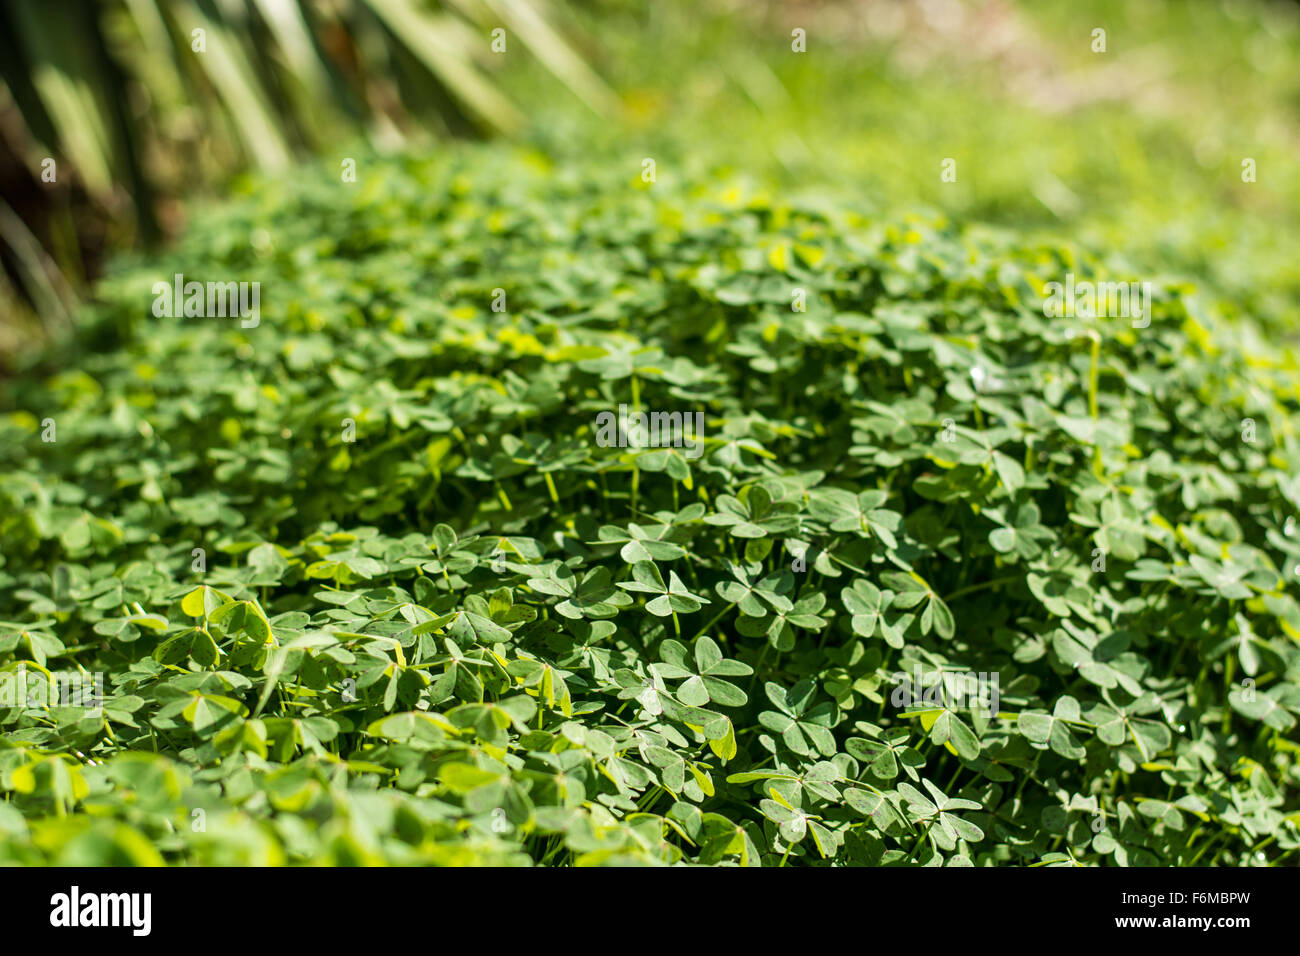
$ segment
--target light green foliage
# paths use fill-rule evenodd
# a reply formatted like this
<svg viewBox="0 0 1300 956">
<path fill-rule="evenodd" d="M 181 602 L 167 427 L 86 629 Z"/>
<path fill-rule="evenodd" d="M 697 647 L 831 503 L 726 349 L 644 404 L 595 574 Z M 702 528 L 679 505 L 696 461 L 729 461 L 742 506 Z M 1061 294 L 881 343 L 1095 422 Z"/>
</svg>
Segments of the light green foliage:
<svg viewBox="0 0 1300 956">
<path fill-rule="evenodd" d="M 1294 726 L 1300 695 L 1295 366 L 1291 354 L 1256 355 L 1194 288 L 1156 281 L 1151 322 L 1045 318 L 1042 286 L 1063 276 L 1132 280 L 1051 245 L 1031 245 L 924 217 L 876 219 L 838 204 L 779 203 L 715 177 L 640 183 L 636 164 L 551 167 L 537 157 L 480 149 L 429 159 L 366 159 L 365 186 L 345 189 L 328 164 L 197 215 L 185 240 L 162 261 L 118 266 L 76 353 L 5 384 L 0 434 L 0 667 L 105 673 L 103 714 L 60 707 L 0 706 L 0 858 L 31 863 L 1053 864 L 1294 862 L 1298 779 Z M 261 322 L 151 316 L 152 285 L 174 275 L 261 282 Z M 619 408 L 705 413 L 704 454 L 598 445 L 595 416 Z M 891 703 L 898 673 L 999 675 L 1000 712 Z M 792 290 L 806 290 L 807 312 L 792 311 Z"/>
</svg>

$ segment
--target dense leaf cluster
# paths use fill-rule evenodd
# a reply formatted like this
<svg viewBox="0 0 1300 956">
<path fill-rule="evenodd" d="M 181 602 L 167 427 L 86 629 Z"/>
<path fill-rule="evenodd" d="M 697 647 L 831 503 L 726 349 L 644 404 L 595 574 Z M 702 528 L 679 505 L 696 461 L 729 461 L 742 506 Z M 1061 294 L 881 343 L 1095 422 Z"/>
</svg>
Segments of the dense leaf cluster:
<svg viewBox="0 0 1300 956">
<path fill-rule="evenodd" d="M 0 706 L 0 858 L 24 863 L 180 863 L 1261 864 L 1293 857 L 1300 844 L 1295 716 L 1300 710 L 1295 366 L 1245 349 L 1192 288 L 1157 284 L 1152 320 L 1046 318 L 1042 287 L 1065 276 L 1129 280 L 1065 247 L 1031 247 L 927 217 L 872 220 L 841 208 L 777 201 L 725 180 L 640 182 L 636 166 L 553 169 L 536 156 L 477 150 L 431 159 L 365 160 L 356 186 L 305 172 L 204 212 L 165 260 L 123 265 L 102 287 L 86 355 L 48 357 L 63 368 L 7 382 L 0 436 L 0 664 L 4 674 L 83 671 L 105 675 L 103 712 L 10 699 Z M 152 317 L 152 285 L 178 273 L 196 281 L 260 281 L 262 320 Z M 703 448 L 604 446 L 595 419 L 618 409 L 704 414 Z M 998 675 L 995 715 L 949 694 L 970 674 Z"/>
</svg>

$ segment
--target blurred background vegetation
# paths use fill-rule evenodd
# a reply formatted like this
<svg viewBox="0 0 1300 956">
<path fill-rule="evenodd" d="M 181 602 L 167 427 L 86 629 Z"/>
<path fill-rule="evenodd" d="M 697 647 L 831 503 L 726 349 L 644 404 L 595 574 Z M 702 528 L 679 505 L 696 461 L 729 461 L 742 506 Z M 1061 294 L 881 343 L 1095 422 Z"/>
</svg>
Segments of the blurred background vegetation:
<svg viewBox="0 0 1300 956">
<path fill-rule="evenodd" d="M 882 210 L 922 206 L 1019 232 L 1028 244 L 1051 235 L 1141 271 L 1193 279 L 1279 337 L 1300 331 L 1300 5 L 1288 0 L 1096 0 L 1062 3 L 998 0 L 569 0 L 18 0 L 0 8 L 0 356 L 11 365 L 35 344 L 70 334 L 106 257 L 124 249 L 150 250 L 183 229 L 189 204 L 221 196 L 248 174 L 286 174 L 311 156 L 336 162 L 363 149 L 439 149 L 460 138 L 495 137 L 561 162 L 626 163 L 631 181 L 650 156 L 660 177 L 703 172 L 733 176 L 754 190 L 820 194 Z M 941 162 L 956 159 L 957 182 L 941 181 Z M 1256 182 L 1242 182 L 1242 162 L 1254 160 Z M 806 33 L 806 53 L 791 49 L 795 29 Z M 1105 52 L 1095 52 L 1097 29 L 1105 30 Z"/>
</svg>

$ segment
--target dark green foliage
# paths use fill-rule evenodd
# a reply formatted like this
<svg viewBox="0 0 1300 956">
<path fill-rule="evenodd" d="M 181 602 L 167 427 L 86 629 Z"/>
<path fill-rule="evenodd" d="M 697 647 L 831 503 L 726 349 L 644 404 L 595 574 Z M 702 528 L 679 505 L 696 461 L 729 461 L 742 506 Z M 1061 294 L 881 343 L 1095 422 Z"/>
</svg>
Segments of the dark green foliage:
<svg viewBox="0 0 1300 956">
<path fill-rule="evenodd" d="M 1032 247 L 925 218 L 877 222 L 841 209 L 782 204 L 720 181 L 641 183 L 637 166 L 555 170 L 536 158 L 479 150 L 433 160 L 364 160 L 356 187 L 307 173 L 203 214 L 167 261 L 122 269 L 100 287 L 96 354 L 59 358 L 66 372 L 8 383 L 0 456 L 2 666 L 105 673 L 103 715 L 63 707 L 0 707 L 0 855 L 19 862 L 287 862 L 873 864 L 1260 864 L 1295 858 L 1298 813 L 1295 714 L 1299 708 L 1295 363 L 1251 354 L 1191 288 L 1156 284 L 1151 322 L 1045 318 L 1042 286 L 1065 275 L 1120 280 L 1066 248 Z M 180 272 L 190 279 L 261 282 L 261 320 L 152 317 L 152 284 Z M 620 407 L 704 415 L 703 450 L 601 446 L 596 416 Z M 896 706 L 900 673 L 947 685 L 967 673 L 999 675 L 995 717 L 932 692 Z"/>
</svg>

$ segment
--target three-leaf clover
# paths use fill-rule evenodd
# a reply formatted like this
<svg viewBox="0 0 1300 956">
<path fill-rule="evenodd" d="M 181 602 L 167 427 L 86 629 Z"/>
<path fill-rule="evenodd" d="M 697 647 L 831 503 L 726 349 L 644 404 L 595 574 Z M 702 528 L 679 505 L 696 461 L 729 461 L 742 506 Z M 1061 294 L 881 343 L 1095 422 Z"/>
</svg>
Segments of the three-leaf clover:
<svg viewBox="0 0 1300 956">
<path fill-rule="evenodd" d="M 693 663 L 684 644 L 672 639 L 664 640 L 659 649 L 660 662 L 649 666 L 650 671 L 660 677 L 673 680 L 686 678 L 675 692 L 682 703 L 692 706 L 703 706 L 711 702 L 727 706 L 742 706 L 749 700 L 745 692 L 720 678 L 749 676 L 753 672 L 751 667 L 739 661 L 724 658 L 716 643 L 707 636 L 702 636 L 694 642 Z"/>
<path fill-rule="evenodd" d="M 932 629 L 940 638 L 951 638 L 955 632 L 955 622 L 951 611 L 948 606 L 929 584 L 914 571 L 907 573 L 893 571 L 884 573 L 881 580 L 895 593 L 891 603 L 893 607 L 906 610 L 925 602 L 919 621 L 921 633 L 929 633 Z"/>
<path fill-rule="evenodd" d="M 770 492 L 762 484 L 754 484 L 744 490 L 740 498 L 724 494 L 715 499 L 716 512 L 703 518 L 706 523 L 726 527 L 733 536 L 740 538 L 760 538 L 793 530 L 798 526 L 797 503 L 789 501 L 774 501 Z"/>
<path fill-rule="evenodd" d="M 629 605 L 632 599 L 613 585 L 608 567 L 601 565 L 588 570 L 580 579 L 568 565 L 557 565 L 547 577 L 536 577 L 528 579 L 528 586 L 539 592 L 564 598 L 555 607 L 558 614 L 573 620 L 585 618 L 599 619 L 613 617 L 620 608 Z"/>
<path fill-rule="evenodd" d="M 814 683 L 804 679 L 788 690 L 772 682 L 765 683 L 765 694 L 777 710 L 760 712 L 758 719 L 761 725 L 781 735 L 782 742 L 793 752 L 802 756 L 811 756 L 815 751 L 829 757 L 836 753 L 836 744 L 831 730 L 840 720 L 838 708 L 831 700 L 813 705 L 816 692 Z"/>
<path fill-rule="evenodd" d="M 728 567 L 733 578 L 718 583 L 715 589 L 719 596 L 738 607 L 743 614 L 750 617 L 765 617 L 771 607 L 779 612 L 792 610 L 793 603 L 785 596 L 793 587 L 793 575 L 785 570 L 759 578 L 763 566 L 755 561 L 741 565 L 731 562 Z"/>
<path fill-rule="evenodd" d="M 699 610 L 702 605 L 711 603 L 707 598 L 692 593 L 674 572 L 670 571 L 669 582 L 665 584 L 657 565 L 649 560 L 633 564 L 633 582 L 619 582 L 618 587 L 631 591 L 642 592 L 659 595 L 646 603 L 646 610 L 655 616 L 666 617 L 676 613 L 689 613 Z"/>
<path fill-rule="evenodd" d="M 1073 760 L 1082 760 L 1086 752 L 1073 733 L 1072 725 L 1086 726 L 1087 722 L 1082 719 L 1079 705 L 1076 699 L 1068 695 L 1063 695 L 1056 700 L 1051 714 L 1038 710 L 1024 710 L 1017 716 L 1017 726 L 1021 733 L 1038 748 L 1049 748 L 1063 757 Z"/>
<path fill-rule="evenodd" d="M 955 810 L 981 810 L 981 804 L 971 800 L 948 797 L 928 780 L 922 779 L 922 783 L 929 794 L 928 798 L 910 784 L 903 783 L 898 786 L 898 792 L 908 803 L 908 810 L 915 820 L 930 822 L 928 834 L 940 848 L 949 851 L 955 849 L 958 840 L 973 842 L 983 840 L 984 831 L 975 824 L 956 815 Z"/>
</svg>

